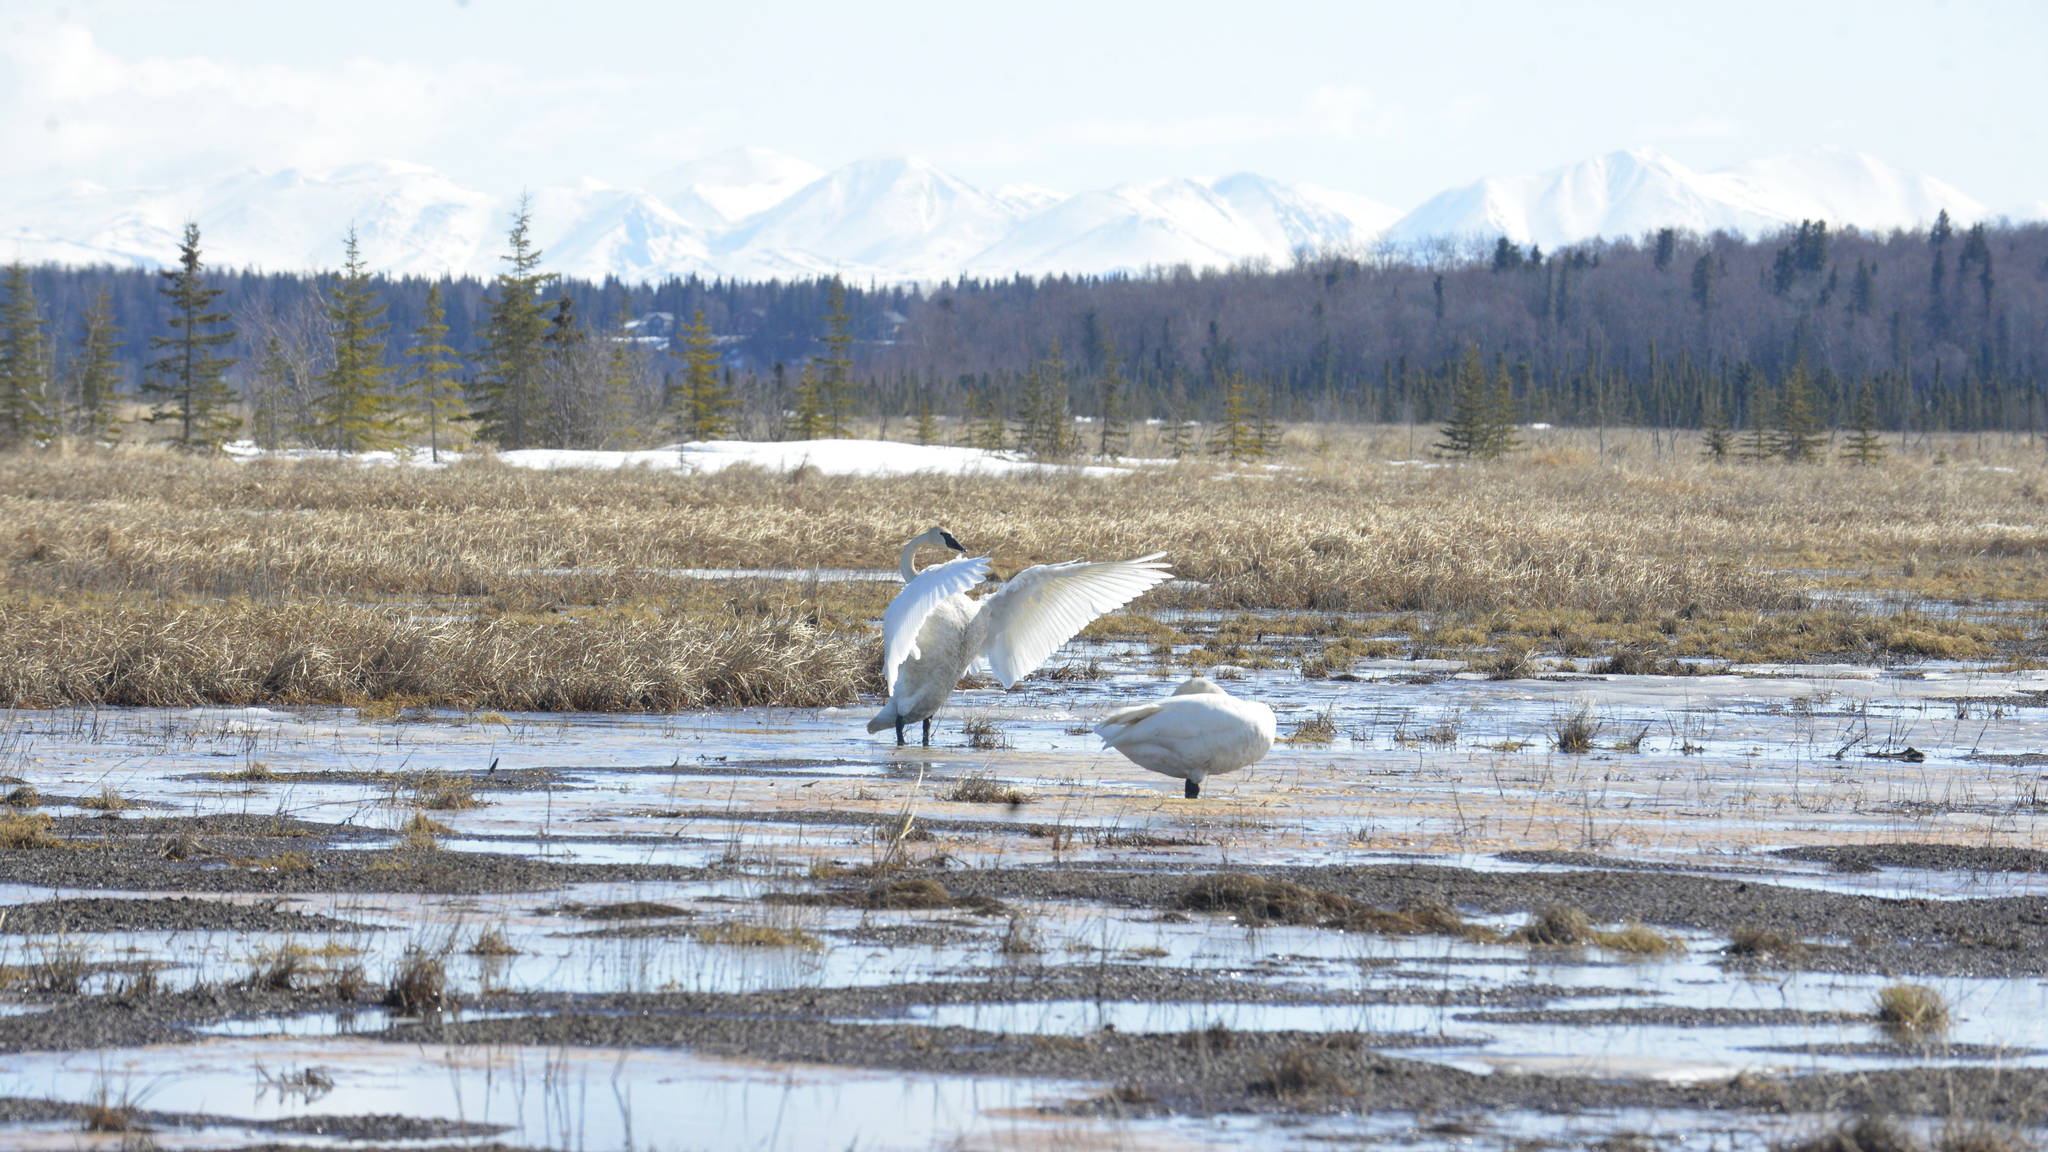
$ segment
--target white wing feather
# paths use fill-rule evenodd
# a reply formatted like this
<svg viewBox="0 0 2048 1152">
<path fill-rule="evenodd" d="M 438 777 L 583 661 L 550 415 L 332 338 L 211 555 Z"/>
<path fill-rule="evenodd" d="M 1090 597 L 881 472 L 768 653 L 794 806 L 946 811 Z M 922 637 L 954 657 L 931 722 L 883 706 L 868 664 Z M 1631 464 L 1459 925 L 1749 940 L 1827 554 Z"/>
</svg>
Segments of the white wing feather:
<svg viewBox="0 0 2048 1152">
<path fill-rule="evenodd" d="M 1115 610 L 1173 575 L 1160 552 L 1133 560 L 1118 562 L 1071 562 L 1030 567 L 1019 573 L 983 602 L 981 610 L 988 622 L 984 652 L 995 678 L 1007 688 L 1023 678 L 1092 621 Z"/>
<path fill-rule="evenodd" d="M 888 688 L 893 694 L 899 669 L 905 660 L 920 657 L 917 637 L 928 617 L 939 604 L 976 586 L 987 577 L 990 561 L 987 557 L 957 559 L 929 567 L 916 575 L 891 602 L 883 616 L 884 668 Z"/>
</svg>

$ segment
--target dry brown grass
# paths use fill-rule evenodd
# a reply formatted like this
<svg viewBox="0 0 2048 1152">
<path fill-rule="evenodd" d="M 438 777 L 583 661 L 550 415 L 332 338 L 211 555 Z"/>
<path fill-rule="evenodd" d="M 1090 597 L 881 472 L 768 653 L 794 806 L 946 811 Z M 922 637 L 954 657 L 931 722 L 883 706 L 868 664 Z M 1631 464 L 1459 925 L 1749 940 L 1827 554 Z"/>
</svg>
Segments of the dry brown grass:
<svg viewBox="0 0 2048 1152">
<path fill-rule="evenodd" d="M 1532 450 L 1497 465 L 1422 469 L 1387 463 L 1408 456 L 1406 428 L 1324 428 L 1328 453 L 1297 445 L 1278 472 L 1239 482 L 1203 462 L 1104 480 L 1067 475 L 849 478 L 802 486 L 754 469 L 687 477 L 641 470 L 536 472 L 476 461 L 438 472 L 313 461 L 240 464 L 148 451 L 0 455 L 0 703 L 313 703 L 357 705 L 372 719 L 415 705 L 528 709 L 662 710 L 719 704 L 838 703 L 877 687 L 870 624 L 893 591 L 890 584 L 691 580 L 681 567 L 892 567 L 900 541 L 930 518 L 907 521 L 897 509 L 945 510 L 953 528 L 1006 572 L 1037 562 L 1171 550 L 1175 571 L 1195 582 L 1160 588 L 1106 630 L 1168 644 L 1171 631 L 1138 615 L 1154 606 L 1414 613 L 1396 632 L 1448 619 L 1472 622 L 1429 643 L 1493 653 L 1495 671 L 1519 673 L 1510 651 L 1598 656 L 1622 650 L 1647 668 L 1681 656 L 1770 660 L 1837 651 L 1885 657 L 1981 656 L 2022 642 L 2013 629 L 1929 615 L 1799 610 L 1805 588 L 1892 589 L 1952 597 L 2027 598 L 2048 582 L 2048 462 L 2018 439 L 1949 437 L 1894 454 L 1885 469 L 1706 465 L 1691 450 L 1652 452 L 1647 437 L 1609 430 L 1601 456 L 1586 432 L 1531 433 Z M 1308 665 L 1332 672 L 1357 653 L 1335 644 Z"/>
<path fill-rule="evenodd" d="M 960 778 L 952 787 L 940 796 L 941 801 L 986 804 L 1002 804 L 1015 807 L 1031 802 L 1030 793 L 1006 783 L 988 772 L 973 772 Z"/>
<path fill-rule="evenodd" d="M 11 811 L 0 815 L 0 850 L 17 850 L 63 848 L 69 843 L 55 834 L 53 818 L 44 813 Z"/>
<path fill-rule="evenodd" d="M 1901 982 L 1888 985 L 1879 991 L 1876 998 L 1876 1016 L 1881 1025 L 1895 1037 L 1907 1040 L 1923 1040 L 1937 1037 L 1946 1031 L 1950 1022 L 1950 1012 L 1944 1000 L 1938 992 L 1928 986 Z"/>
<path fill-rule="evenodd" d="M 824 944 L 818 936 L 800 928 L 747 921 L 727 921 L 697 928 L 691 935 L 699 944 L 759 948 L 783 948 L 810 951 L 823 950 Z"/>
</svg>

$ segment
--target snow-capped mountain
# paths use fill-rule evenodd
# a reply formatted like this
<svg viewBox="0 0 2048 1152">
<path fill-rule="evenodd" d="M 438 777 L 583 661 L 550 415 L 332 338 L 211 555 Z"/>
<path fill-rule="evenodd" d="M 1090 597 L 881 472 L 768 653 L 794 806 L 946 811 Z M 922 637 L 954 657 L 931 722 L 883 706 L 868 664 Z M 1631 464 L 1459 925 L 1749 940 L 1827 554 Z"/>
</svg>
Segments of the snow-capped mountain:
<svg viewBox="0 0 2048 1152">
<path fill-rule="evenodd" d="M 809 276 L 838 272 L 861 278 L 925 280 L 952 277 L 1008 232 L 1020 213 L 1017 204 L 988 195 L 919 159 L 890 157 L 857 162 L 823 176 L 734 228 L 713 248 L 727 274 L 750 278 Z"/>
<path fill-rule="evenodd" d="M 1923 226 L 1945 208 L 1959 224 L 1987 216 L 1984 206 L 1938 180 L 1838 148 L 1767 158 L 1719 172 L 1699 172 L 1650 148 L 1620 151 L 1535 175 L 1485 179 L 1440 193 L 1406 215 L 1359 194 L 1240 173 L 1209 183 L 1173 178 L 1064 195 L 1023 185 L 983 191 L 923 160 L 895 157 L 863 160 L 829 172 L 777 152 L 748 147 L 674 167 L 641 189 L 595 182 L 531 191 L 531 236 L 547 269 L 589 279 L 611 274 L 632 281 L 691 274 L 755 279 L 840 274 L 864 280 L 931 281 L 966 275 L 1106 274 L 1180 265 L 1211 267 L 1258 259 L 1284 265 L 1298 250 L 1418 250 L 1438 239 L 1489 246 L 1498 235 L 1551 248 L 1597 237 L 1638 236 L 1662 227 L 1759 234 L 1812 218 L 1877 230 Z M 288 271 L 335 268 L 351 223 L 370 269 L 399 275 L 496 274 L 518 197 L 470 189 L 421 164 L 374 162 L 321 171 L 242 171 L 188 186 L 117 190 L 82 183 L 44 198 L 0 208 L 0 259 L 160 267 L 173 260 L 185 221 L 197 220 L 209 264 Z M 2035 203 L 2011 218 L 2048 218 L 2048 204 Z"/>
<path fill-rule="evenodd" d="M 1666 227 L 1705 233 L 1721 230 L 1755 235 L 1813 218 L 1873 230 L 1925 226 L 1945 207 L 1957 222 L 1983 218 L 1984 206 L 1936 179 L 1898 169 L 1863 154 L 1832 148 L 1755 161 L 1730 170 L 1702 174 L 1651 148 L 1617 151 L 1569 166 L 1519 178 L 1489 178 L 1442 192 L 1393 224 L 1382 238 L 1397 245 L 1419 245 L 1438 238 L 1490 241 L 1500 236 L 1549 248 L 1598 237 L 1634 237 Z"/>
</svg>

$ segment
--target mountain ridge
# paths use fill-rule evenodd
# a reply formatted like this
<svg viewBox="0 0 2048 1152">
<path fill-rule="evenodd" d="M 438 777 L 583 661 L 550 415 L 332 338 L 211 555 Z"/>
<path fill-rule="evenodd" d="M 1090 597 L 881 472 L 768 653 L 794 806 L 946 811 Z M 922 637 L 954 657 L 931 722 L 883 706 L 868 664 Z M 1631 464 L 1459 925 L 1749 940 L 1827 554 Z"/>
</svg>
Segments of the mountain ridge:
<svg viewBox="0 0 2048 1152">
<path fill-rule="evenodd" d="M 674 167 L 640 188 L 591 180 L 532 191 L 533 232 L 549 269 L 577 277 L 647 280 L 689 275 L 743 279 L 798 278 L 826 275 L 890 282 L 927 282 L 972 276 L 1137 274 L 1151 268 L 1287 261 L 1302 250 L 1403 255 L 1484 250 L 1500 237 L 1549 249 L 1599 238 L 1637 237 L 1663 227 L 1757 235 L 1813 218 L 1877 231 L 1924 226 L 1942 209 L 1960 224 L 1989 217 L 1985 206 L 1936 178 L 1844 149 L 1824 147 L 1702 173 L 1652 148 L 1628 148 L 1522 177 L 1488 177 L 1446 189 L 1406 213 L 1352 192 L 1237 172 L 1212 181 L 1170 178 L 1062 195 L 1023 185 L 983 190 L 913 155 L 872 157 L 828 171 L 766 148 L 734 149 Z M 461 185 L 430 167 L 403 161 L 367 161 L 319 171 L 238 169 L 211 181 L 167 188 L 111 189 L 81 181 L 62 193 L 0 209 L 0 259 L 163 267 L 173 258 L 185 219 L 199 220 L 212 265 L 278 270 L 332 269 L 351 225 L 372 268 L 389 275 L 495 275 L 515 201 Z M 2021 209 L 2048 218 L 2048 201 Z"/>
</svg>

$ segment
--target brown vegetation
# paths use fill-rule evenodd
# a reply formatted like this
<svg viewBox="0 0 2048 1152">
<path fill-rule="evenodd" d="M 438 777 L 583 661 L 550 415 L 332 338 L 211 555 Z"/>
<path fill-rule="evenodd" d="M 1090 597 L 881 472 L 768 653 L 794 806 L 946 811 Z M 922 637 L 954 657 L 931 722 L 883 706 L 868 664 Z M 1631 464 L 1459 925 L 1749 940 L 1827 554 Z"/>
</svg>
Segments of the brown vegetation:
<svg viewBox="0 0 2048 1152">
<path fill-rule="evenodd" d="M 1031 563 L 1169 549 L 1179 583 L 1098 628 L 1168 646 L 1175 631 L 1141 615 L 1151 607 L 1235 608 L 1304 614 L 1202 643 L 1207 656 L 1244 663 L 1271 634 L 1328 636 L 1319 656 L 1295 655 L 1313 673 L 1338 673 L 1349 659 L 1390 650 L 1389 632 L 1474 660 L 1494 675 L 1524 675 L 1533 655 L 1616 656 L 1620 667 L 1667 670 L 1677 656 L 1736 661 L 1847 652 L 1860 658 L 1980 657 L 2032 643 L 2025 627 L 1936 615 L 1809 606 L 1806 588 L 1873 589 L 1984 599 L 2027 596 L 2048 580 L 2048 536 L 2034 530 L 2048 487 L 2038 456 L 1997 456 L 2000 472 L 1974 462 L 1977 441 L 1957 441 L 1945 466 L 1905 452 L 1884 469 L 1711 465 L 1610 432 L 1604 455 L 1566 431 L 1501 465 L 1425 470 L 1383 464 L 1405 454 L 1405 434 L 1341 427 L 1321 433 L 1343 451 L 1301 452 L 1255 482 L 1226 480 L 1200 463 L 1106 480 L 1067 475 L 849 478 L 804 486 L 748 468 L 699 477 L 639 470 L 535 472 L 478 461 L 437 472 L 314 461 L 237 463 L 144 451 L 0 456 L 0 704 L 338 703 L 364 707 L 372 720 L 418 704 L 512 710 L 661 710 L 715 705 L 840 703 L 878 687 L 871 623 L 894 590 L 888 582 L 720 581 L 689 578 L 685 568 L 890 567 L 910 524 L 893 508 L 954 509 L 953 526 L 1007 572 Z M 1410 614 L 1349 628 L 1336 611 Z"/>
</svg>

